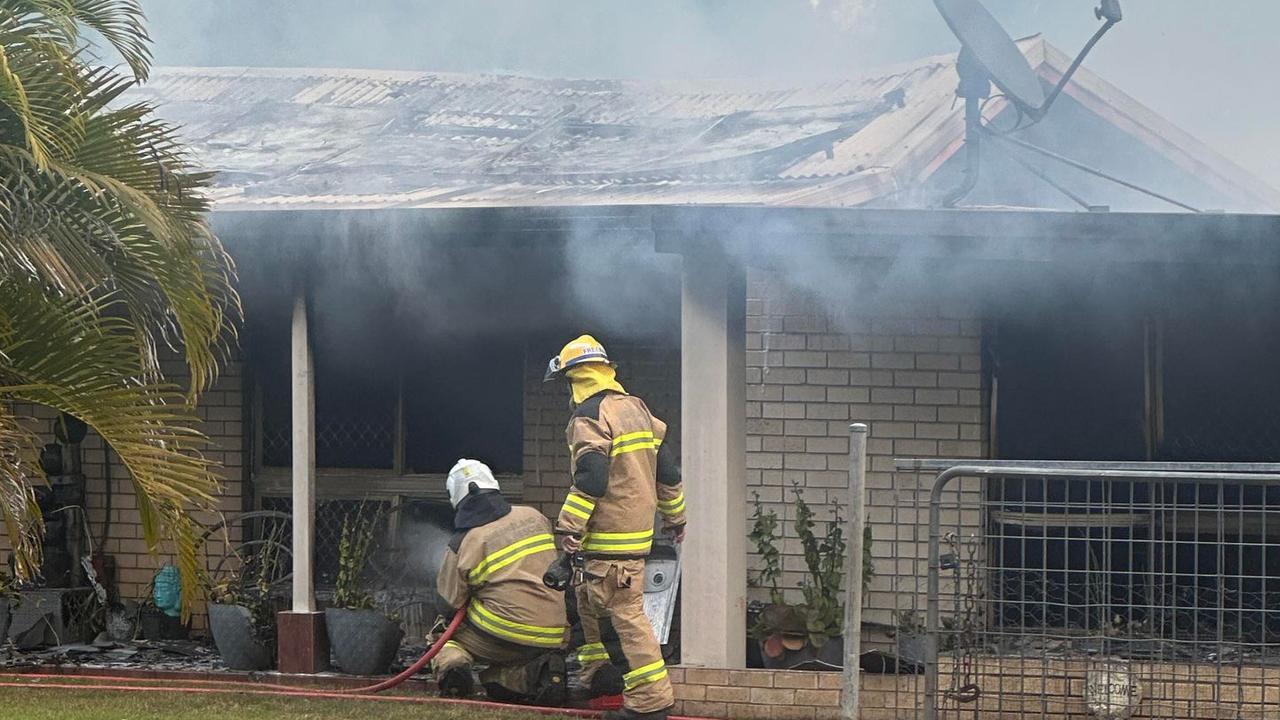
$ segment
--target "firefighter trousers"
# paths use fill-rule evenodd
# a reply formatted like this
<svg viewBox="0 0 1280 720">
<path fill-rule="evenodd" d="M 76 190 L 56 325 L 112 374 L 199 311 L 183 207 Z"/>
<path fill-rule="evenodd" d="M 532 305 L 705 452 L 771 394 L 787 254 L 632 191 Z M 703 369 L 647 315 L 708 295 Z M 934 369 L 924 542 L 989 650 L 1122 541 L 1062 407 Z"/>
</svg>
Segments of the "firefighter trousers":
<svg viewBox="0 0 1280 720">
<path fill-rule="evenodd" d="M 436 677 L 453 668 L 461 666 L 469 667 L 477 663 L 488 666 L 480 673 L 480 682 L 487 688 L 491 685 L 497 685 L 513 696 L 533 696 L 538 689 L 530 686 L 529 665 L 548 653 L 548 649 L 525 646 L 496 638 L 473 627 L 468 623 L 463 623 L 432 661 L 432 671 Z"/>
<path fill-rule="evenodd" d="M 623 671 L 624 707 L 638 713 L 653 712 L 670 708 L 674 703 L 674 694 L 653 628 L 643 608 L 644 560 L 625 560 L 619 561 L 589 560 L 586 567 L 587 577 L 576 589 L 578 608 L 584 635 L 584 645 L 578 650 L 583 666 L 583 683 L 589 686 L 593 676 L 606 664 L 611 662 Z"/>
</svg>

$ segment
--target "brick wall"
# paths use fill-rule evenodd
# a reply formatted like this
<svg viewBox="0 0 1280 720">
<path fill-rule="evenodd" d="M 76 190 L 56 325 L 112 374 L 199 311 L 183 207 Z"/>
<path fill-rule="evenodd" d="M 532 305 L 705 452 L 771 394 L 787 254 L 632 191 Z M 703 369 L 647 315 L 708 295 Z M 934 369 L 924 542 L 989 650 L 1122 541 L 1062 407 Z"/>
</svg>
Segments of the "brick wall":
<svg viewBox="0 0 1280 720">
<path fill-rule="evenodd" d="M 542 383 L 546 358 L 530 358 L 527 364 L 532 368 L 526 376 L 524 414 L 524 501 L 552 517 L 557 515 L 570 483 L 569 460 L 564 431 L 570 414 L 567 390 L 562 382 Z M 644 399 L 652 412 L 668 424 L 673 449 L 679 451 L 680 409 L 680 354 L 678 348 L 647 344 L 606 344 L 612 358 L 619 363 L 618 379 L 628 391 Z"/>
<path fill-rule="evenodd" d="M 984 457 L 986 450 L 984 401 L 981 366 L 981 323 L 975 311 L 955 304 L 911 307 L 862 315 L 827 303 L 765 271 L 752 270 L 748 276 L 747 487 L 783 520 L 784 586 L 793 600 L 804 573 L 803 557 L 792 527 L 791 485 L 795 482 L 822 519 L 829 516 L 832 501 L 844 502 L 848 473 L 848 424 L 857 421 L 870 424 L 868 502 L 877 574 L 868 603 L 867 621 L 892 623 L 894 610 L 919 606 L 925 575 L 927 503 L 919 489 L 932 478 L 893 473 L 894 457 Z M 525 391 L 524 499 L 550 515 L 557 513 L 570 480 L 563 431 L 568 414 L 563 386 L 541 383 L 541 358 L 532 358 Z M 623 363 L 619 376 L 627 389 L 644 397 L 656 414 L 672 424 L 672 436 L 679 436 L 679 349 L 611 343 L 611 354 Z M 977 526 L 975 515 L 964 518 L 965 526 Z"/>
<path fill-rule="evenodd" d="M 90 529 L 99 547 L 116 561 L 118 586 L 122 599 L 139 599 L 143 597 L 157 569 L 172 558 L 166 547 L 152 554 L 144 541 L 137 503 L 130 480 L 118 457 L 105 451 L 103 441 L 91 431 L 81 446 L 82 465 L 86 480 L 86 513 Z M 200 428 L 214 443 L 205 455 L 222 466 L 223 487 L 218 506 L 223 511 L 239 511 L 241 507 L 244 436 L 242 416 L 241 365 L 237 362 L 227 367 L 215 386 L 202 396 L 198 414 L 202 421 Z M 52 442 L 52 423 L 57 414 L 47 408 L 23 405 L 15 408 L 19 415 L 28 418 L 32 429 L 46 442 Z M 171 380 L 181 383 L 185 378 L 185 367 L 179 362 L 164 362 L 164 368 Z M 224 551 L 221 539 L 213 537 L 206 548 L 206 554 L 214 564 Z M 111 492 L 106 488 L 108 454 L 110 458 Z M 197 519 L 207 524 L 215 520 L 207 514 Z M 238 528 L 233 528 L 231 541 L 238 542 Z M 0 541 L 7 550 L 9 540 L 4 536 Z M 110 523 L 105 523 L 110 503 Z"/>
<path fill-rule="evenodd" d="M 830 672 L 755 670 L 722 670 L 691 668 L 671 668 L 670 673 L 677 699 L 675 713 L 686 716 L 751 720 L 835 720 L 840 717 L 841 674 Z M 861 677 L 860 700 L 862 720 L 904 720 L 917 718 L 922 683 L 918 676 L 865 675 Z"/>
<path fill-rule="evenodd" d="M 676 714 L 698 717 L 773 720 L 834 720 L 839 717 L 840 673 L 756 670 L 720 670 L 689 667 L 669 670 L 677 697 Z M 1218 720 L 1222 718 L 1257 720 L 1274 717 L 1275 708 L 1280 707 L 1280 670 L 1273 668 L 1210 667 L 1166 664 L 1136 664 L 1131 667 L 1142 697 L 1132 717 L 1136 720 Z M 1093 717 L 1084 698 L 1089 662 L 1038 659 L 978 659 L 971 679 L 983 690 L 976 701 L 963 704 L 944 695 L 938 707 L 941 720 L 972 718 L 1007 720 L 1035 717 L 1050 720 L 1089 720 Z M 924 681 L 920 675 L 880 675 L 863 673 L 860 678 L 860 720 L 917 720 L 923 717 Z M 949 686 L 950 661 L 943 660 L 940 681 L 944 692 Z"/>
<path fill-rule="evenodd" d="M 783 519 L 784 587 L 794 588 L 803 576 L 803 561 L 791 525 L 790 487 L 795 482 L 822 518 L 834 500 L 843 501 L 847 478 L 848 424 L 854 420 L 870 423 L 869 507 L 878 577 L 870 605 L 891 608 L 904 583 L 922 582 L 922 516 L 906 512 L 902 492 L 916 493 L 915 477 L 906 489 L 892 470 L 893 457 L 981 457 L 985 451 L 983 400 L 980 360 L 981 324 L 974 313 L 953 307 L 917 307 L 865 316 L 827 304 L 761 270 L 749 275 L 748 316 L 747 485 Z M 541 357 L 528 359 L 524 411 L 524 501 L 554 516 L 570 482 L 563 430 L 569 412 L 563 386 L 542 383 Z M 219 446 L 211 455 L 225 466 L 224 510 L 240 510 L 247 429 L 243 424 L 241 367 L 234 364 L 201 402 L 206 431 Z M 672 442 L 678 442 L 680 418 L 679 347 L 612 342 L 610 350 L 621 363 L 620 380 L 671 425 Z M 141 595 L 161 560 L 147 554 L 127 478 L 118 464 L 113 467 L 112 533 L 105 550 L 117 557 L 124 596 Z M 102 446 L 93 436 L 84 448 L 90 491 L 88 500 L 91 523 L 98 533 L 105 511 Z M 872 612 L 867 619 L 888 621 Z"/>
<path fill-rule="evenodd" d="M 756 494 L 767 509 L 776 511 L 784 527 L 782 585 L 794 601 L 806 567 L 793 528 L 792 488 L 797 485 L 820 519 L 829 517 L 832 502 L 847 503 L 849 423 L 862 421 L 869 425 L 868 511 L 877 576 L 868 603 L 867 621 L 892 622 L 892 609 L 902 607 L 900 593 L 922 589 L 927 535 L 919 526 L 927 517 L 918 510 L 920 479 L 895 475 L 893 461 L 900 457 L 983 457 L 986 453 L 981 345 L 982 324 L 976 311 L 958 304 L 904 306 L 865 312 L 820 298 L 766 271 L 752 271 L 748 278 L 747 458 L 749 499 Z"/>
</svg>

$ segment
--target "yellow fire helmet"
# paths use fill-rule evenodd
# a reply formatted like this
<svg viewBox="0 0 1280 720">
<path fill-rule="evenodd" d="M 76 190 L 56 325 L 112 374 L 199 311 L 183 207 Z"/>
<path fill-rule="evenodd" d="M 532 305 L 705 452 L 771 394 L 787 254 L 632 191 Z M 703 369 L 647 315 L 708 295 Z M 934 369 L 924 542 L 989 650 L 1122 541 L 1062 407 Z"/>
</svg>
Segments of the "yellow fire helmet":
<svg viewBox="0 0 1280 720">
<path fill-rule="evenodd" d="M 583 335 L 564 346 L 559 354 L 551 358 L 543 382 L 548 382 L 558 377 L 566 370 L 575 366 L 590 363 L 599 363 L 611 365 L 604 347 L 596 339 L 589 335 Z"/>
</svg>

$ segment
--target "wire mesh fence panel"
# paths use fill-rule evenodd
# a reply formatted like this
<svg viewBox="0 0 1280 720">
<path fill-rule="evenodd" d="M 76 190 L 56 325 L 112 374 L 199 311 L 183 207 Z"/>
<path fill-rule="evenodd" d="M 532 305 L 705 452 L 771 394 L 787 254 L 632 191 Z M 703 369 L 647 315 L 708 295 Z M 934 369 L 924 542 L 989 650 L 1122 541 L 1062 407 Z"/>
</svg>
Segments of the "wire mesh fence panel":
<svg viewBox="0 0 1280 720">
<path fill-rule="evenodd" d="M 1199 719 L 1280 717 L 1280 481 L 1279 466 L 1182 464 L 1010 463 L 974 461 L 982 467 L 956 468 L 938 477 L 929 502 L 929 561 L 925 608 L 927 647 L 922 715 L 925 719 L 994 717 Z M 937 467 L 919 470 L 920 479 L 932 486 Z"/>
<path fill-rule="evenodd" d="M 360 511 L 377 518 L 369 555 L 360 575 L 361 582 L 372 595 L 376 606 L 400 622 L 404 628 L 407 642 L 419 642 L 434 625 L 440 610 L 436 592 L 436 574 L 449 539 L 452 514 L 447 505 L 438 502 L 411 500 L 396 502 L 378 499 L 328 499 L 316 504 L 313 568 L 317 599 L 324 606 L 332 603 L 341 563 L 340 557 L 343 527 L 353 522 Z M 282 538 L 287 547 L 291 542 L 291 498 L 268 498 L 262 500 L 263 510 L 276 511 L 282 515 L 269 517 L 258 532 L 263 537 L 272 535 Z"/>
</svg>

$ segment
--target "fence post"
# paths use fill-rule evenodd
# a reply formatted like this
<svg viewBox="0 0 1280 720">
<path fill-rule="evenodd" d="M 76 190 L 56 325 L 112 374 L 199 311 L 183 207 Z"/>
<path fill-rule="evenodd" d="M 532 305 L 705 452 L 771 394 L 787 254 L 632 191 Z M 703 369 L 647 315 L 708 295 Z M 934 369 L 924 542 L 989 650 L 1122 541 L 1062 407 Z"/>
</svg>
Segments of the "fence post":
<svg viewBox="0 0 1280 720">
<path fill-rule="evenodd" d="M 865 500 L 867 424 L 855 423 L 850 426 L 848 522 L 847 534 L 848 550 L 844 565 L 846 588 L 843 639 L 844 656 L 841 701 L 841 717 L 845 720 L 856 720 L 859 713 L 863 556 L 864 548 Z"/>
</svg>

